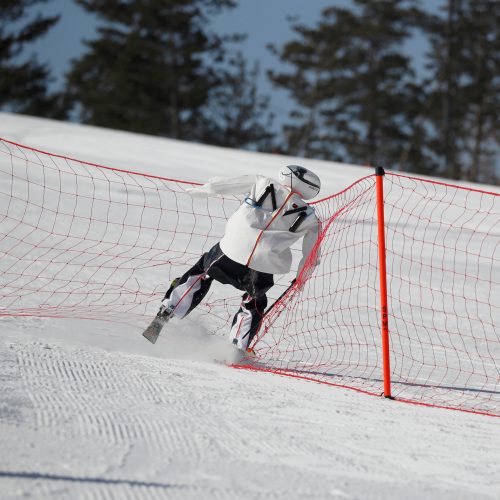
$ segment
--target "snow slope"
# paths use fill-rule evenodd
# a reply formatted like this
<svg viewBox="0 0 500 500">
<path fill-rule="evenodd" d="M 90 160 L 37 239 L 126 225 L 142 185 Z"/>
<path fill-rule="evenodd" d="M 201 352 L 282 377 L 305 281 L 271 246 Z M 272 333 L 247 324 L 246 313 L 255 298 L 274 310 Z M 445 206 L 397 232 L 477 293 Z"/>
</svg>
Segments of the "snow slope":
<svg viewBox="0 0 500 500">
<path fill-rule="evenodd" d="M 401 404 L 348 391 L 267 374 L 235 370 L 215 362 L 231 355 L 223 338 L 208 336 L 195 317 L 166 332 L 154 347 L 123 326 L 95 321 L 74 321 L 24 317 L 0 319 L 0 498 L 122 499 L 201 498 L 312 498 L 500 498 L 500 426 L 496 418 Z M 0 113 L 0 136 L 33 147 L 115 167 L 201 182 L 214 175 L 256 172 L 272 176 L 285 163 L 302 162 L 322 175 L 325 195 L 339 190 L 368 173 L 366 168 L 237 151 Z"/>
</svg>

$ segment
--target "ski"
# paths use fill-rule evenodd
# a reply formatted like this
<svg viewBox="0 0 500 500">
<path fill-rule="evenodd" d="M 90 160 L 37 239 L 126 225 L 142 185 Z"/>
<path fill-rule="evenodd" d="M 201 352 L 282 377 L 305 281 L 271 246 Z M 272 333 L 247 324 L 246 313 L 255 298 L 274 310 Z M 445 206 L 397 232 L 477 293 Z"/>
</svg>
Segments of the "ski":
<svg viewBox="0 0 500 500">
<path fill-rule="evenodd" d="M 159 318 L 155 318 L 145 330 L 142 334 L 145 338 L 153 344 L 155 344 L 160 333 L 165 323 Z"/>
<path fill-rule="evenodd" d="M 171 311 L 166 312 L 166 311 L 163 305 L 160 311 L 150 324 L 144 331 L 142 334 L 145 338 L 153 344 L 155 344 L 165 324 L 167 323 L 171 316 Z"/>
</svg>

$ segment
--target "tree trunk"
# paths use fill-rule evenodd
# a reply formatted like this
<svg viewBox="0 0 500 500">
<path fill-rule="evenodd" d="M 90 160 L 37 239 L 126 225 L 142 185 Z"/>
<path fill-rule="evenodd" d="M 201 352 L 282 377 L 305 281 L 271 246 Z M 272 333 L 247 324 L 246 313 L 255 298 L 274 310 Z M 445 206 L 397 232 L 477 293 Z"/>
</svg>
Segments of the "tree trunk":
<svg viewBox="0 0 500 500">
<path fill-rule="evenodd" d="M 481 156 L 484 139 L 485 113 L 485 93 L 487 90 L 484 83 L 485 55 L 485 48 L 483 43 L 481 42 L 479 49 L 480 53 L 478 55 L 476 80 L 475 85 L 480 87 L 480 100 L 478 104 L 477 114 L 475 122 L 475 129 L 474 142 L 470 168 L 468 178 L 468 180 L 478 182 L 481 163 Z"/>
<path fill-rule="evenodd" d="M 368 164 L 374 166 L 381 163 L 380 162 L 384 159 L 378 158 L 378 146 L 376 134 L 378 129 L 377 102 L 377 82 L 373 82 L 369 91 L 368 116 L 369 118 L 367 135 L 368 149 Z M 370 52 L 368 65 L 369 67 L 368 71 L 371 75 L 374 71 L 375 63 L 374 58 L 379 49 L 378 44 L 375 43 L 373 47 L 373 52 Z"/>
<path fill-rule="evenodd" d="M 481 160 L 482 146 L 484 139 L 484 104 L 483 99 L 479 106 L 478 115 L 476 121 L 476 131 L 474 139 L 474 144 L 470 170 L 469 171 L 468 180 L 477 182 L 481 179 L 479 179 L 480 164 Z"/>
<path fill-rule="evenodd" d="M 444 166 L 448 176 L 453 179 L 459 179 L 461 174 L 460 167 L 456 160 L 455 149 L 454 122 L 453 117 L 454 109 L 453 102 L 455 90 L 454 77 L 454 59 L 455 55 L 454 46 L 454 30 L 453 26 L 455 21 L 457 4 L 457 0 L 448 0 L 447 40 L 447 56 L 445 67 L 445 82 L 446 88 L 444 97 L 443 122 L 443 152 Z"/>
</svg>

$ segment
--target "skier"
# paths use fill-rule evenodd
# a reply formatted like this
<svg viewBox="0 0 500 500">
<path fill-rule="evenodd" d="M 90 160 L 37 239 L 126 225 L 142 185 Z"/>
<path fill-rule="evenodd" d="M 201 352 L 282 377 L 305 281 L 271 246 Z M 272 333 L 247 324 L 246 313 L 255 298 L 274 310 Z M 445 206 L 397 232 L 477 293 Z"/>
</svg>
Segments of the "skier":
<svg viewBox="0 0 500 500">
<path fill-rule="evenodd" d="M 198 262 L 180 278 L 174 280 L 166 294 L 156 318 L 157 329 L 148 337 L 148 329 L 143 335 L 154 343 L 162 326 L 173 316 L 182 319 L 199 304 L 207 293 L 214 279 L 222 284 L 229 284 L 244 292 L 241 305 L 234 317 L 229 338 L 238 349 L 245 351 L 256 333 L 267 304 L 266 292 L 274 285 L 273 275 L 290 272 L 292 261 L 291 246 L 302 237 L 302 259 L 298 268 L 298 276 L 317 240 L 319 229 L 319 222 L 312 207 L 303 201 L 314 198 L 320 192 L 320 181 L 317 175 L 304 167 L 292 165 L 280 169 L 279 182 L 261 175 L 248 175 L 231 178 L 215 178 L 203 185 L 190 190 L 191 196 L 228 195 L 246 194 L 241 207 L 228 219 L 224 238 L 201 257 Z"/>
</svg>

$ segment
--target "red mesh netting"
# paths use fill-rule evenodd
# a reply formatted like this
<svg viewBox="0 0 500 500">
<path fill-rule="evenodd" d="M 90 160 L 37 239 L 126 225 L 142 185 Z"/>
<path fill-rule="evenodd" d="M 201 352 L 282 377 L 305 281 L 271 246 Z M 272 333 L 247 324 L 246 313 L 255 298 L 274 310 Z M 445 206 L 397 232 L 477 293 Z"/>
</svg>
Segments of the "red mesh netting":
<svg viewBox="0 0 500 500">
<path fill-rule="evenodd" d="M 225 222 L 239 205 L 237 199 L 193 198 L 186 191 L 190 183 L 97 166 L 0 140 L 0 316 L 35 316 L 101 319 L 143 328 L 155 312 L 171 278 L 179 276 L 223 235 Z M 397 175 L 385 175 L 385 207 L 392 393 L 397 399 L 500 416 L 500 352 L 499 311 L 500 287 L 500 198 L 497 194 Z M 255 345 L 257 356 L 251 367 L 348 387 L 378 395 L 383 391 L 380 323 L 375 176 L 368 176 L 338 194 L 314 204 L 323 229 L 317 247 L 322 259 L 317 269 L 306 269 L 299 280 L 265 319 Z M 211 331 L 227 334 L 228 322 L 239 306 L 239 293 L 229 287 L 215 286 L 196 314 L 202 314 Z M 280 296 L 292 276 L 281 277 L 269 298 Z"/>
<path fill-rule="evenodd" d="M 398 175 L 385 175 L 385 217 L 392 395 L 401 400 L 500 415 L 500 303 L 500 196 L 496 194 Z M 383 393 L 378 273 L 375 175 L 359 181 L 343 192 L 317 203 L 315 207 L 324 225 L 318 248 L 322 261 L 304 284 L 293 289 L 267 316 L 255 347 L 259 358 L 258 368 L 349 387 L 374 394 Z"/>
</svg>

